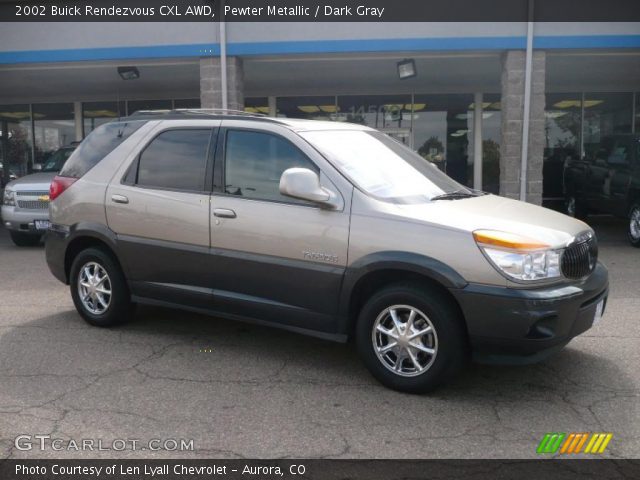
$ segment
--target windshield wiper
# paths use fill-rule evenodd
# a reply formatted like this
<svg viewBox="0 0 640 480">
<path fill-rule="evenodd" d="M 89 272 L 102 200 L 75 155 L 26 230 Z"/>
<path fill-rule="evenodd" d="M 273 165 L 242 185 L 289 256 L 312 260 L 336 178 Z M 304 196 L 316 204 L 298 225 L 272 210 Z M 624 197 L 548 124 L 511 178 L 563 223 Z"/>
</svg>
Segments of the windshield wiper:
<svg viewBox="0 0 640 480">
<path fill-rule="evenodd" d="M 432 197 L 430 201 L 445 200 L 452 200 L 479 196 L 479 192 L 464 190 L 457 190 L 455 191 L 449 192 Z"/>
</svg>

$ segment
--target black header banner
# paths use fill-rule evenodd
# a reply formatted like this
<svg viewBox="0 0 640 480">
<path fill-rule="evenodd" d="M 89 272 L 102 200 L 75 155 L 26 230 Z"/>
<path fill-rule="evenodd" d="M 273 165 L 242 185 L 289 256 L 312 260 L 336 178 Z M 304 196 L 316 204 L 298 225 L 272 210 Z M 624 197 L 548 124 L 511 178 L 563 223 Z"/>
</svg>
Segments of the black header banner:
<svg viewBox="0 0 640 480">
<path fill-rule="evenodd" d="M 540 480 L 566 480 L 592 478 L 612 480 L 640 478 L 640 460 L 563 460 L 551 459 L 529 460 L 306 460 L 302 459 L 284 460 L 156 460 L 12 460 L 0 460 L 0 479 L 5 480 L 189 480 L 197 479 L 222 480 L 252 479 L 257 480 L 361 480 L 430 479 L 446 480 L 451 479 Z"/>
<path fill-rule="evenodd" d="M 223 19 L 228 22 L 446 22 L 523 22 L 529 19 L 539 22 L 623 22 L 640 21 L 640 0 L 394 0 L 114 0 L 0 0 L 0 22 L 217 22 Z"/>
</svg>

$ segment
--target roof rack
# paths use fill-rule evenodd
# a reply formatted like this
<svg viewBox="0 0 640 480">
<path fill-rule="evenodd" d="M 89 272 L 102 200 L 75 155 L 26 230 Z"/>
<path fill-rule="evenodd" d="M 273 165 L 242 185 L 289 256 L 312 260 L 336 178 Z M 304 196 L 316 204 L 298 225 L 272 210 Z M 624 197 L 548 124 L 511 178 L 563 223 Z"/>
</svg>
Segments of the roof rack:
<svg viewBox="0 0 640 480">
<path fill-rule="evenodd" d="M 260 113 L 247 112 L 242 110 L 226 109 L 206 109 L 208 108 L 202 109 L 184 108 L 186 109 L 144 110 L 139 110 L 128 116 L 131 118 L 152 116 L 156 117 L 160 116 L 164 117 L 171 116 L 179 117 L 184 116 L 209 116 L 213 117 L 228 116 L 256 117 L 263 118 L 269 118 L 267 115 Z"/>
</svg>

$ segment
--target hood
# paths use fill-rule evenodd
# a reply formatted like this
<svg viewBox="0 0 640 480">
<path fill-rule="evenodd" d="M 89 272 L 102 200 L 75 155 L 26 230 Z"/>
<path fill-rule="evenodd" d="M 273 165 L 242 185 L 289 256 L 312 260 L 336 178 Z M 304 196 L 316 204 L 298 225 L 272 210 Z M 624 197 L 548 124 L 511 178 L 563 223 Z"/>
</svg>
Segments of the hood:
<svg viewBox="0 0 640 480">
<path fill-rule="evenodd" d="M 57 173 L 53 172 L 40 172 L 24 176 L 12 181 L 6 187 L 17 191 L 22 190 L 49 190 L 49 185 Z"/>
<path fill-rule="evenodd" d="M 397 205 L 396 213 L 414 220 L 470 232 L 480 229 L 495 230 L 518 234 L 546 243 L 553 247 L 561 247 L 571 242 L 577 234 L 592 229 L 586 224 L 573 218 L 549 209 L 528 203 L 493 195 L 482 196 L 455 200 L 441 200 L 426 204 L 412 205 Z"/>
</svg>

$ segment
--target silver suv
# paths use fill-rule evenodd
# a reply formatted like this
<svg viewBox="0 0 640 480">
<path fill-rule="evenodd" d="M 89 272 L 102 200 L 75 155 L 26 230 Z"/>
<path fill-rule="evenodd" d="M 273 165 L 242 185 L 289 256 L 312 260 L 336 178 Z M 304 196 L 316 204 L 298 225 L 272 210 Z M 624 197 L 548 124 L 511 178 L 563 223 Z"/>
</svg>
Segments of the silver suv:
<svg viewBox="0 0 640 480">
<path fill-rule="evenodd" d="M 39 244 L 41 239 L 49 226 L 49 187 L 53 179 L 63 166 L 75 149 L 75 145 L 70 145 L 59 149 L 49 156 L 39 172 L 15 179 L 7 184 L 3 194 L 3 203 L 1 211 L 3 224 L 7 228 L 14 243 L 18 246 L 34 246 Z"/>
<path fill-rule="evenodd" d="M 68 285 L 78 313 L 92 325 L 109 326 L 128 320 L 137 302 L 182 308 L 227 318 L 266 324 L 341 342 L 353 338 L 364 363 L 378 380 L 395 390 L 426 392 L 458 371 L 470 354 L 480 361 L 532 362 L 556 351 L 601 318 L 608 294 L 608 272 L 597 260 L 597 244 L 593 231 L 580 221 L 537 206 L 471 190 L 457 183 L 411 150 L 378 131 L 358 125 L 198 111 L 175 111 L 142 114 L 99 127 L 84 140 L 51 185 L 51 226 L 46 239 L 46 258 L 53 274 Z"/>
</svg>

